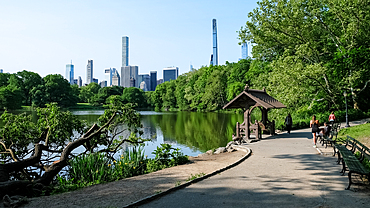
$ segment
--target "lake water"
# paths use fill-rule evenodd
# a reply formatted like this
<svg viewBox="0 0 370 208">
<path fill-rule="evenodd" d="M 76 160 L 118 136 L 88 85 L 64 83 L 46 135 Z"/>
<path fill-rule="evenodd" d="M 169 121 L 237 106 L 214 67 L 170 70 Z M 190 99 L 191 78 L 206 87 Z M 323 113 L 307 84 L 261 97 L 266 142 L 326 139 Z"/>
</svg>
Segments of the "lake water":
<svg viewBox="0 0 370 208">
<path fill-rule="evenodd" d="M 209 112 L 205 113 L 197 112 L 165 112 L 143 111 L 139 111 L 144 133 L 141 137 L 147 139 L 151 139 L 151 141 L 145 143 L 145 154 L 152 158 L 155 156 L 151 154 L 161 143 L 166 143 L 170 144 L 175 148 L 180 148 L 184 155 L 195 156 L 208 150 L 226 145 L 235 131 L 235 126 L 236 122 L 243 122 L 243 114 L 225 113 L 215 113 Z M 101 110 L 86 110 L 82 111 L 71 111 L 80 118 L 92 123 L 97 121 L 97 118 L 105 111 Z M 130 145 L 126 145 L 124 149 L 130 148 Z"/>
</svg>

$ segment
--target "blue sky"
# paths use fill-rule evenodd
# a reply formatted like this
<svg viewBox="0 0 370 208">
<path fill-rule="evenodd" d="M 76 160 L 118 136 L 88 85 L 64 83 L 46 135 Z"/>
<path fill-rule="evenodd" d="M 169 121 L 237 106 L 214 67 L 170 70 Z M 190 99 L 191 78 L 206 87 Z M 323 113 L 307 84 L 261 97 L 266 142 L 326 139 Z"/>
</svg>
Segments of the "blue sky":
<svg viewBox="0 0 370 208">
<path fill-rule="evenodd" d="M 191 64 L 197 69 L 202 66 L 209 65 L 210 56 L 212 52 L 212 19 L 217 18 L 218 36 L 219 64 L 223 64 L 227 61 L 236 63 L 241 56 L 241 49 L 238 44 L 237 31 L 248 21 L 248 15 L 257 5 L 255 0 L 204 1 L 200 0 L 177 1 L 173 0 L 140 0 L 70 1 L 38 0 L 28 1 L 16 0 L 12 1 L 0 0 L 0 67 L 4 72 L 15 73 L 22 70 L 37 72 L 43 77 L 49 74 L 60 74 L 65 75 L 66 64 L 72 61 L 75 66 L 75 78 L 81 76 L 84 83 L 86 80 L 86 66 L 89 59 L 94 60 L 94 77 L 100 81 L 104 79 L 104 68 L 121 68 L 122 36 L 130 36 L 130 65 L 138 65 L 140 74 L 148 73 L 153 70 L 158 71 L 158 78 L 162 78 L 162 71 L 164 67 L 175 66 L 179 67 L 180 74 L 188 72 Z"/>
</svg>

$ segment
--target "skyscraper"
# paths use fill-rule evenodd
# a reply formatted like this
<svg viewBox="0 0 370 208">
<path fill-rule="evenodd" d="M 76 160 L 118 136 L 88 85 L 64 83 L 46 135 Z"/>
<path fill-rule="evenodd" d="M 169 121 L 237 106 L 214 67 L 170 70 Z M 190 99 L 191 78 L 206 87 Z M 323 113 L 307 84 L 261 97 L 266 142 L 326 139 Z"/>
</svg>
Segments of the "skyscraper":
<svg viewBox="0 0 370 208">
<path fill-rule="evenodd" d="M 157 71 L 150 71 L 150 91 L 155 91 L 157 84 Z"/>
<path fill-rule="evenodd" d="M 115 74 L 116 68 L 107 68 L 104 70 L 105 74 L 105 79 L 107 82 L 107 86 L 112 86 L 112 79 L 114 72 Z"/>
<path fill-rule="evenodd" d="M 128 66 L 129 64 L 129 37 L 125 36 L 123 36 L 122 39 L 122 67 Z"/>
<path fill-rule="evenodd" d="M 80 88 L 82 85 L 82 79 L 80 75 L 78 78 L 78 82 L 77 84 Z"/>
<path fill-rule="evenodd" d="M 242 43 L 241 47 L 241 51 L 242 59 L 246 59 L 248 56 L 248 45 L 245 41 L 245 43 Z"/>
<path fill-rule="evenodd" d="M 172 80 L 176 80 L 178 76 L 178 67 L 168 67 L 163 69 L 163 82 L 169 81 Z"/>
<path fill-rule="evenodd" d="M 105 70 L 104 68 L 105 79 L 107 82 L 107 86 L 111 86 L 112 84 L 112 72 L 111 68 L 106 68 Z"/>
<path fill-rule="evenodd" d="M 71 64 L 67 64 L 66 67 L 66 77 L 65 77 L 68 81 L 70 84 L 74 84 L 74 65 L 73 65 L 71 60 Z"/>
<path fill-rule="evenodd" d="M 87 68 L 86 83 L 87 84 L 91 84 L 89 83 L 93 82 L 93 60 L 88 60 Z"/>
<path fill-rule="evenodd" d="M 121 86 L 120 81 L 120 76 L 117 70 L 113 70 L 112 79 L 112 86 Z M 113 69 L 115 69 L 114 67 Z"/>
<path fill-rule="evenodd" d="M 3 69 L 0 69 L 0 73 L 3 73 Z"/>
<path fill-rule="evenodd" d="M 218 56 L 217 39 L 217 28 L 216 19 L 213 19 L 213 28 L 212 26 L 213 30 L 213 58 L 212 62 L 213 60 L 213 65 L 218 65 Z"/>
<path fill-rule="evenodd" d="M 123 66 L 125 67 L 121 67 L 121 86 L 126 87 L 130 87 L 130 80 L 132 77 L 135 81 L 135 83 L 134 87 L 140 87 L 137 85 L 141 84 L 136 82 L 138 79 L 138 66 Z"/>
</svg>

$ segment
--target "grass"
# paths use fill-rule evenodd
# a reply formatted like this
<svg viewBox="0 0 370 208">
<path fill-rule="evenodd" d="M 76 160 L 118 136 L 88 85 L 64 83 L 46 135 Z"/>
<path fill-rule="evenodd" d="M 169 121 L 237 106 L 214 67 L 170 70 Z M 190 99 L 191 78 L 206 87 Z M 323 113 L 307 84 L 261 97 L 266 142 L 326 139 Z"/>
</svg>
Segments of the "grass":
<svg viewBox="0 0 370 208">
<path fill-rule="evenodd" d="M 354 126 L 347 128 L 343 128 L 339 131 L 338 135 L 338 139 L 341 141 L 344 141 L 348 135 L 356 139 L 365 145 L 369 147 L 370 147 L 370 123 L 366 123 L 368 124 L 365 124 Z"/>
<path fill-rule="evenodd" d="M 200 173 L 198 174 L 194 174 L 196 175 L 191 174 L 191 176 L 185 181 L 188 181 L 186 182 L 191 181 L 195 179 L 203 176 L 207 174 L 203 173 Z"/>
<path fill-rule="evenodd" d="M 100 106 L 94 106 L 89 103 L 77 103 L 77 105 L 69 107 L 68 109 L 72 109 L 76 110 L 74 109 L 81 110 L 92 110 L 97 109 L 101 110 L 99 109 L 104 109 L 104 107 Z"/>
</svg>

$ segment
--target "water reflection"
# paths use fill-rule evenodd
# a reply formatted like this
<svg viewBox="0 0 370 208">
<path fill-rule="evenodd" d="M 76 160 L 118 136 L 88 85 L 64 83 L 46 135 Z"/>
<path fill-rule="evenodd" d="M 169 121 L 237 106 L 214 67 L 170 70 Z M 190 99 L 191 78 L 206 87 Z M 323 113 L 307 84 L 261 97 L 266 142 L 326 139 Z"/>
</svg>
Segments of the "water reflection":
<svg viewBox="0 0 370 208">
<path fill-rule="evenodd" d="M 236 122 L 243 122 L 243 114 L 220 113 L 181 112 L 165 112 L 143 111 L 139 111 L 141 117 L 141 121 L 143 125 L 143 133 L 142 138 L 151 139 L 151 141 L 146 143 L 144 149 L 146 154 L 150 157 L 155 157 L 151 154 L 161 143 L 167 143 L 176 148 L 180 148 L 184 154 L 191 156 L 195 156 L 210 149 L 217 148 L 221 146 L 225 146 L 227 142 L 231 140 L 231 136 L 234 132 Z M 79 110 L 71 112 L 75 115 L 91 124 L 97 122 L 98 117 L 105 112 L 102 110 Z M 36 111 L 28 111 L 27 114 L 32 114 L 35 121 L 37 120 Z M 128 144 L 124 144 L 123 150 L 128 150 L 131 146 Z M 129 132 L 125 132 L 120 136 L 127 137 Z M 84 151 L 83 147 L 80 151 Z M 20 111 L 20 113 L 25 111 Z"/>
<path fill-rule="evenodd" d="M 180 148 L 186 155 L 195 156 L 210 149 L 216 148 L 221 146 L 225 146 L 230 139 L 234 131 L 236 122 L 242 122 L 243 118 L 242 114 L 218 113 L 181 112 L 167 112 L 139 111 L 143 127 L 143 133 L 142 138 L 151 139 L 151 142 L 146 142 L 145 147 L 145 152 L 150 157 L 154 156 L 150 154 L 162 143 L 167 143 L 176 148 Z M 72 112 L 80 118 L 92 123 L 96 121 L 99 116 L 104 111 L 74 111 Z"/>
</svg>

